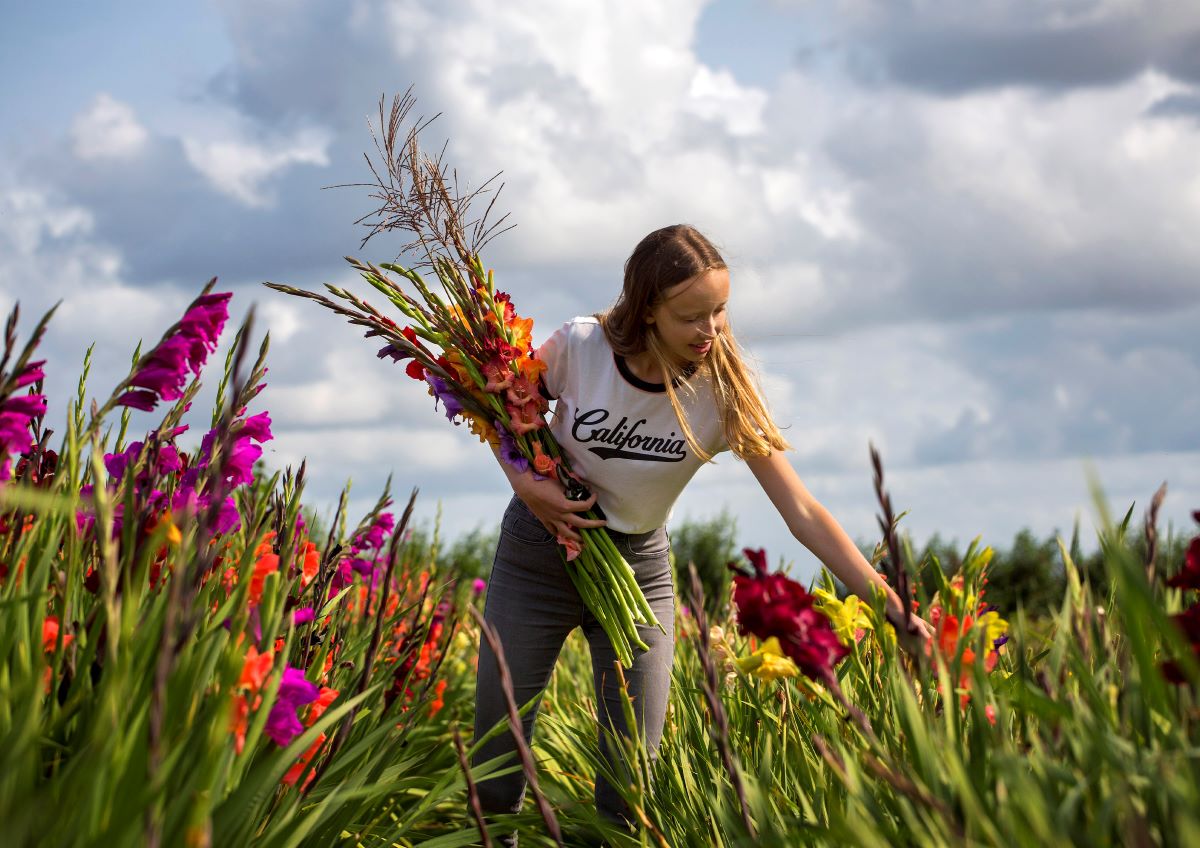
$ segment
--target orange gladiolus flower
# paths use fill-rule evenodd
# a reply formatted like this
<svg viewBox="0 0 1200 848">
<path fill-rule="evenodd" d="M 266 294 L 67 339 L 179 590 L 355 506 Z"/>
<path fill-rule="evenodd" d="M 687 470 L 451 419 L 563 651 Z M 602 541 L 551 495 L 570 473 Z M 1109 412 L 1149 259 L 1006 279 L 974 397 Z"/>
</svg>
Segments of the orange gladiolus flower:
<svg viewBox="0 0 1200 848">
<path fill-rule="evenodd" d="M 260 691 L 273 665 L 274 659 L 274 651 L 260 653 L 256 647 L 252 645 L 246 653 L 243 668 L 237 684 L 238 688 L 245 688 L 255 694 Z"/>
<path fill-rule="evenodd" d="M 515 363 L 521 376 L 536 384 L 539 378 L 548 368 L 547 364 L 543 361 L 534 357 L 528 356 L 524 356 L 515 360 Z"/>
<path fill-rule="evenodd" d="M 432 718 L 444 707 L 444 700 L 443 696 L 447 685 L 446 680 L 442 679 L 435 684 L 435 697 L 431 704 L 429 717 Z"/>
<path fill-rule="evenodd" d="M 554 468 L 558 461 L 543 452 L 540 442 L 534 441 L 533 446 L 534 453 L 533 464 L 534 470 L 539 474 L 543 476 L 553 476 Z"/>
<path fill-rule="evenodd" d="M 303 546 L 302 561 L 301 587 L 305 587 L 316 577 L 319 571 L 320 561 L 320 553 L 316 544 L 310 541 L 306 541 Z"/>
<path fill-rule="evenodd" d="M 246 653 L 242 670 L 235 688 L 242 691 L 234 693 L 232 700 L 232 711 L 230 729 L 234 736 L 236 754 L 241 754 L 244 748 L 249 715 L 252 708 L 248 695 L 254 697 L 253 709 L 257 709 L 261 701 L 260 692 L 273 665 L 275 652 L 269 651 L 261 653 L 252 645 Z"/>
<path fill-rule="evenodd" d="M 507 325 L 512 334 L 512 345 L 518 349 L 521 353 L 526 353 L 531 349 L 533 319 L 514 316 L 513 320 Z"/>
<path fill-rule="evenodd" d="M 47 616 L 44 620 L 42 629 L 43 649 L 44 653 L 53 653 L 55 650 L 60 628 L 59 620 L 54 616 Z M 64 634 L 62 640 L 62 646 L 64 650 L 69 646 L 74 639 L 73 634 Z"/>
</svg>

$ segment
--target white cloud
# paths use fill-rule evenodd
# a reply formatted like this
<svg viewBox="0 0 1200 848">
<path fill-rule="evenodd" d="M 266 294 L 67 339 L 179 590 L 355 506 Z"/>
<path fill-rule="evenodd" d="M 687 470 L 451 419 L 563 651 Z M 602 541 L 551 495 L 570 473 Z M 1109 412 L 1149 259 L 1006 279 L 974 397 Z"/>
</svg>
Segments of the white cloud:
<svg viewBox="0 0 1200 848">
<path fill-rule="evenodd" d="M 143 149 L 148 137 L 147 129 L 139 123 L 131 106 L 114 98 L 106 93 L 99 93 L 87 110 L 77 116 L 72 125 L 71 134 L 75 155 L 84 160 L 115 158 L 127 158 L 135 155 Z"/>
<path fill-rule="evenodd" d="M 227 138 L 203 142 L 188 138 L 183 139 L 184 148 L 189 162 L 221 192 L 249 207 L 268 207 L 274 204 L 274 197 L 266 184 L 284 170 L 296 164 L 306 164 L 324 167 L 330 163 L 327 153 L 329 138 L 323 130 L 310 129 L 299 132 L 293 139 L 271 139 L 258 142 Z"/>
</svg>

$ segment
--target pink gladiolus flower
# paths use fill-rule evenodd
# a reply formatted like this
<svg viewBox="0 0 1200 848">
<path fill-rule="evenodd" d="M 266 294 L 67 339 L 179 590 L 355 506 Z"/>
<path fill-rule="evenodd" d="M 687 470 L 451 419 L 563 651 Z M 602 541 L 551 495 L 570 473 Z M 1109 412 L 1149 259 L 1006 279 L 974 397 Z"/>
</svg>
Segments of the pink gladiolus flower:
<svg viewBox="0 0 1200 848">
<path fill-rule="evenodd" d="M 481 578 L 477 578 L 473 581 L 472 592 L 474 596 L 478 596 L 482 594 L 486 587 L 486 581 Z"/>
</svg>

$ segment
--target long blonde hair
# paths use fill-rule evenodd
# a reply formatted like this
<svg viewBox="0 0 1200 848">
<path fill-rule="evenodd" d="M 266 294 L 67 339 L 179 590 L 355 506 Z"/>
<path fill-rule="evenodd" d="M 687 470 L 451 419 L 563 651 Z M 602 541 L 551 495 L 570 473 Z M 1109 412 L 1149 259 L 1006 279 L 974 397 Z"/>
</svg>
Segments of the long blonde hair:
<svg viewBox="0 0 1200 848">
<path fill-rule="evenodd" d="M 679 224 L 653 231 L 640 242 L 625 263 L 622 293 L 611 309 L 596 316 L 615 354 L 626 357 L 648 352 L 664 373 L 666 391 L 688 445 L 706 463 L 713 455 L 697 441 L 675 389 L 681 385 L 694 392 L 696 387 L 685 379 L 695 372 L 709 377 L 714 391 L 725 438 L 732 452 L 739 458 L 768 455 L 772 450 L 785 450 L 790 447 L 772 420 L 752 372 L 745 363 L 727 320 L 715 338 L 709 354 L 695 371 L 687 371 L 669 356 L 654 324 L 648 324 L 644 318 L 663 300 L 665 291 L 706 271 L 728 268 L 715 246 L 692 226 Z"/>
</svg>

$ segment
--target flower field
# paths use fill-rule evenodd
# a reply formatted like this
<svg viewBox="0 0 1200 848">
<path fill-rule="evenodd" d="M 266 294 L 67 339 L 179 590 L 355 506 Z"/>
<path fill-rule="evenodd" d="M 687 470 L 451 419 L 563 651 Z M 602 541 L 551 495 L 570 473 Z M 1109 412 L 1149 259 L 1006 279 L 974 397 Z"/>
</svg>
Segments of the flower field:
<svg viewBox="0 0 1200 848">
<path fill-rule="evenodd" d="M 635 835 L 600 823 L 592 806 L 592 780 L 601 763 L 586 642 L 573 633 L 543 699 L 533 749 L 539 798 L 483 832 L 471 801 L 474 782 L 515 762 L 468 769 L 475 665 L 485 585 L 461 574 L 409 528 L 413 499 L 396 504 L 386 490 L 367 516 L 347 516 L 343 502 L 326 529 L 304 516 L 304 466 L 264 477 L 253 469 L 271 433 L 265 340 L 254 353 L 249 320 L 237 332 L 223 368 L 208 362 L 226 325 L 230 298 L 209 286 L 101 403 L 84 374 L 63 423 L 45 421 L 44 363 L 35 354 L 49 316 L 26 333 L 14 312 L 7 329 L 0 378 L 0 817 L 7 845 L 496 845 L 502 833 L 518 830 L 521 845 L 579 845 L 855 845 L 1200 844 L 1200 536 L 1180 563 L 1160 561 L 1152 511 L 1145 528 L 1111 518 L 1097 496 L 1108 583 L 1091 585 L 1062 551 L 1070 589 L 1058 613 L 1037 622 L 987 603 L 988 547 L 973 543 L 955 574 L 914 558 L 889 530 L 878 554 L 938 636 L 925 652 L 903 653 L 877 599 L 843 598 L 824 575 L 809 590 L 768 569 L 764 552 L 751 551 L 711 621 L 695 580 L 679 597 L 673 689 L 662 746 L 651 762 L 627 739 L 631 770 L 617 778 L 642 825 Z M 204 433 L 192 433 L 199 379 L 211 371 L 218 397 Z M 130 434 L 131 408 L 155 414 L 153 429 Z"/>
</svg>

